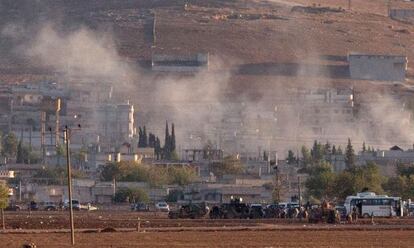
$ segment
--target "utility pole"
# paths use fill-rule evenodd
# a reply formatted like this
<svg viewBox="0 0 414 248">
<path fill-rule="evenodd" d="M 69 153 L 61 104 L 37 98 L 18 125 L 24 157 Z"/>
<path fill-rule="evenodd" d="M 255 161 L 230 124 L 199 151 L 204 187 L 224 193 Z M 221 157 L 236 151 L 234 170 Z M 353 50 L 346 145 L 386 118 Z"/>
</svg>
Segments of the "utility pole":
<svg viewBox="0 0 414 248">
<path fill-rule="evenodd" d="M 42 111 L 41 114 L 41 139 L 42 157 L 42 163 L 45 164 L 46 156 L 45 134 L 46 128 L 45 129 L 46 116 L 46 112 Z"/>
<path fill-rule="evenodd" d="M 55 146 L 58 147 L 59 143 L 59 134 L 60 118 L 61 102 L 60 98 L 59 97 L 56 101 L 55 110 Z"/>
<path fill-rule="evenodd" d="M 302 215 L 301 211 L 302 207 L 301 192 L 301 183 L 300 176 L 298 176 L 298 194 L 299 206 L 300 220 L 302 219 Z"/>
<path fill-rule="evenodd" d="M 70 143 L 70 132 L 67 126 L 66 126 L 64 130 L 64 140 L 66 145 L 66 149 L 67 169 L 68 188 L 69 208 L 70 218 L 71 238 L 71 242 L 72 246 L 75 244 L 74 227 L 73 211 L 72 200 L 72 187 L 71 174 L 70 155 L 70 151 L 69 147 Z"/>
<path fill-rule="evenodd" d="M 19 183 L 19 201 L 21 204 L 22 198 L 22 182 L 20 178 Z"/>
</svg>

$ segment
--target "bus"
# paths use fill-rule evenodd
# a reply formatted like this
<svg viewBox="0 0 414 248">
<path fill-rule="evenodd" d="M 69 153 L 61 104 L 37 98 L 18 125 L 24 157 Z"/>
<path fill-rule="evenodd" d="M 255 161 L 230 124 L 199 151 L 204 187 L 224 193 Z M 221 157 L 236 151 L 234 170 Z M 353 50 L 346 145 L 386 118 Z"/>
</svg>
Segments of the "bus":
<svg viewBox="0 0 414 248">
<path fill-rule="evenodd" d="M 390 197 L 386 195 L 377 195 L 373 192 L 364 192 L 356 194 L 358 195 L 354 196 L 347 196 L 344 205 L 346 209 L 346 214 L 352 214 L 354 207 L 360 217 L 367 218 L 373 216 L 383 217 L 396 216 L 403 216 L 403 206 L 402 201 L 400 197 Z"/>
</svg>

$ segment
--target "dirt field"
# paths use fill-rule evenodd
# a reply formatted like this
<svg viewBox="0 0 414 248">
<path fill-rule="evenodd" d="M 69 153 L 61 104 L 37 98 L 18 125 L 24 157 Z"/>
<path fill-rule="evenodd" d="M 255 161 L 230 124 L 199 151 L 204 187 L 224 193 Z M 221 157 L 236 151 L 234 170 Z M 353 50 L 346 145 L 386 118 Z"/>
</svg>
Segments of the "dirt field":
<svg viewBox="0 0 414 248">
<path fill-rule="evenodd" d="M 184 219 L 174 220 L 168 219 L 166 213 L 144 213 L 125 211 L 109 211 L 87 212 L 75 212 L 74 219 L 76 228 L 85 229 L 100 229 L 108 227 L 128 229 L 132 229 L 136 228 L 139 221 L 142 228 L 187 228 L 192 227 L 203 228 L 207 227 L 211 228 L 220 227 L 262 227 L 270 225 L 281 225 L 293 228 L 308 223 L 289 219 L 250 219 L 252 220 L 236 219 L 213 220 L 207 219 Z M 25 210 L 20 212 L 6 212 L 6 225 L 7 229 L 16 230 L 41 229 L 45 230 L 56 229 L 66 229 L 69 225 L 69 220 L 67 211 L 61 212 L 49 212 L 39 211 L 30 213 Z M 406 227 L 414 226 L 414 218 L 392 219 L 384 218 L 374 220 L 375 224 L 387 227 L 391 226 Z M 371 226 L 371 220 L 359 220 L 358 224 L 365 226 Z M 341 225 L 345 227 L 350 225 Z"/>
<path fill-rule="evenodd" d="M 215 232 L 192 232 L 168 232 L 146 233 L 129 232 L 119 233 L 84 233 L 76 235 L 77 247 L 344 247 L 348 248 L 353 247 L 414 247 L 414 231 L 235 231 L 231 232 L 227 231 Z M 0 235 L 0 242 L 3 247 L 18 247 L 27 242 L 33 242 L 39 247 L 69 247 L 69 234 L 47 233 L 40 234 L 4 234 Z"/>
<path fill-rule="evenodd" d="M 340 224 L 336 225 L 322 224 L 309 224 L 305 221 L 285 219 L 258 219 L 248 220 L 234 219 L 230 220 L 188 219 L 169 220 L 165 213 L 143 213 L 124 211 L 100 211 L 96 212 L 75 212 L 75 222 L 77 247 L 230 247 L 363 247 L 414 247 L 414 219 L 410 217 L 401 219 L 379 218 L 374 220 L 374 224 L 369 220 L 359 220 L 357 224 Z M 0 247 L 20 247 L 23 243 L 33 242 L 39 247 L 69 247 L 68 243 L 70 239 L 67 212 L 45 212 L 41 211 L 29 213 L 25 211 L 19 212 L 6 212 L 6 224 L 7 230 L 0 234 Z M 113 228 L 115 232 L 102 232 L 107 227 Z M 140 225 L 139 232 L 137 231 L 138 221 Z"/>
</svg>

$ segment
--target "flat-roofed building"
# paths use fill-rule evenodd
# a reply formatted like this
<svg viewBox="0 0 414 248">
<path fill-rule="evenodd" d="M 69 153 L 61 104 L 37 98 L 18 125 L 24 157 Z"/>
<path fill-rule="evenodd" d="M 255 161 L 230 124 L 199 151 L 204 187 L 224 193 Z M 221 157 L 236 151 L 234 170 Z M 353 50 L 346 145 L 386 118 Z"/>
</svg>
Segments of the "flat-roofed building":
<svg viewBox="0 0 414 248">
<path fill-rule="evenodd" d="M 398 55 L 387 55 L 365 54 L 352 53 L 348 55 L 350 73 L 351 79 L 377 80 L 384 81 L 404 81 L 406 76 L 407 66 L 408 61 L 406 56 Z"/>
<path fill-rule="evenodd" d="M 152 57 L 152 71 L 169 72 L 196 72 L 200 71 L 204 69 L 208 69 L 209 61 L 209 54 L 204 54 L 199 53 L 194 55 L 174 55 L 154 54 Z"/>
</svg>

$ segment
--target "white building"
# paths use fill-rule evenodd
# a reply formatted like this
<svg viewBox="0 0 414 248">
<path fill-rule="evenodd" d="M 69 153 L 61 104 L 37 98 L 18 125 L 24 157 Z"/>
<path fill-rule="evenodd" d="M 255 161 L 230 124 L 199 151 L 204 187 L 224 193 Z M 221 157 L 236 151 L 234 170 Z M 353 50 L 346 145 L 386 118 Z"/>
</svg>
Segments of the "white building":
<svg viewBox="0 0 414 248">
<path fill-rule="evenodd" d="M 102 105 L 97 108 L 95 121 L 97 133 L 99 136 L 99 142 L 104 145 L 107 144 L 112 146 L 116 145 L 120 145 L 124 142 L 130 141 L 133 137 L 135 133 L 134 122 L 134 106 L 128 103 L 124 104 L 106 104 Z"/>
</svg>

